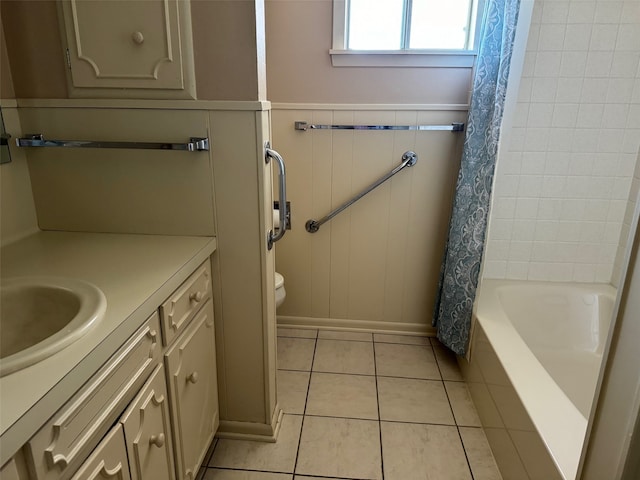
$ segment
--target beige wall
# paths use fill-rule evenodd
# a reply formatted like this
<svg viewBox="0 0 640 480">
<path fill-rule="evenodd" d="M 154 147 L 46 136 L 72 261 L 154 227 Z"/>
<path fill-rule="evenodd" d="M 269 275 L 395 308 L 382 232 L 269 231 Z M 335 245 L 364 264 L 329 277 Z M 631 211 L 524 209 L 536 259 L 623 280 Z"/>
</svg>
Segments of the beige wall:
<svg viewBox="0 0 640 480">
<path fill-rule="evenodd" d="M 333 67 L 329 53 L 332 46 L 332 0 L 266 0 L 267 77 L 268 97 L 273 103 L 272 127 L 274 147 L 284 155 L 288 171 L 288 193 L 292 204 L 293 228 L 277 246 L 277 270 L 284 275 L 287 298 L 278 312 L 279 323 L 431 333 L 430 323 L 451 205 L 451 193 L 456 178 L 463 136 L 446 132 L 295 131 L 292 124 L 297 120 L 313 123 L 414 125 L 465 122 L 472 68 L 427 68 Z M 402 172 L 329 222 L 313 235 L 305 232 L 304 225 L 309 218 L 318 219 L 397 166 L 406 150 L 415 150 L 420 158 L 417 165 Z"/>
<path fill-rule="evenodd" d="M 68 98 L 65 71 L 65 62 L 59 26 L 56 2 L 51 0 L 21 1 L 3 0 L 0 4 L 0 14 L 5 30 L 6 41 L 12 70 L 16 98 Z"/>
<path fill-rule="evenodd" d="M 9 64 L 8 52 L 7 52 L 3 26 L 1 21 L 0 23 L 0 99 L 11 99 L 15 98 L 15 94 L 13 86 L 13 82 Z"/>
<path fill-rule="evenodd" d="M 302 103 L 340 103 L 403 104 L 467 104 L 471 78 L 471 68 L 374 68 L 332 67 L 329 52 L 332 41 L 332 0 L 266 0 L 267 74 L 268 97 L 271 102 Z"/>
<path fill-rule="evenodd" d="M 126 233 L 190 235 L 215 235 L 213 191 L 210 165 L 211 159 L 208 152 L 181 152 L 177 151 L 45 148 L 28 150 L 29 166 L 40 228 L 44 230 Z M 20 113 L 24 131 L 45 133 L 46 138 L 57 139 L 185 143 L 192 137 L 205 137 L 210 134 L 206 112 L 172 110 L 73 108 L 21 108 Z"/>
<path fill-rule="evenodd" d="M 284 275 L 287 298 L 278 311 L 279 322 L 284 323 L 389 330 L 423 333 L 429 331 L 434 299 L 450 211 L 452 190 L 456 179 L 463 136 L 449 132 L 381 131 L 331 131 L 311 130 L 304 132 L 293 130 L 294 121 L 303 120 L 311 123 L 416 125 L 421 124 L 449 124 L 456 121 L 465 121 L 466 111 L 328 110 L 287 110 L 275 108 L 272 114 L 274 147 L 283 155 L 287 164 L 288 196 L 291 202 L 293 228 L 277 246 L 277 270 Z M 419 159 L 416 165 L 406 169 L 324 225 L 314 234 L 307 233 L 304 226 L 308 219 L 319 219 L 401 163 L 401 155 L 408 150 L 416 151 Z"/>
<path fill-rule="evenodd" d="M 196 76 L 197 98 L 207 100 L 266 100 L 266 94 L 264 85 L 266 76 L 264 58 L 264 31 L 261 4 L 262 0 L 193 0 L 191 4 Z"/>
<path fill-rule="evenodd" d="M 0 165 L 0 245 L 4 245 L 20 239 L 38 230 L 36 213 L 25 151 L 14 146 L 10 143 L 12 162 Z M 2 114 L 6 131 L 14 137 L 22 134 L 17 108 L 2 106 Z"/>
<path fill-rule="evenodd" d="M 279 413 L 276 408 L 275 387 L 275 341 L 274 254 L 266 249 L 266 232 L 271 224 L 271 171 L 264 161 L 263 145 L 269 126 L 268 113 L 250 111 L 210 112 L 209 118 L 212 131 L 217 132 L 218 139 L 212 149 L 213 162 L 212 167 L 217 212 L 218 254 L 214 259 L 214 273 L 220 280 L 214 284 L 216 300 L 216 323 L 221 422 L 219 434 L 227 437 L 239 433 L 271 436 Z"/>
<path fill-rule="evenodd" d="M 265 79 L 264 28 L 262 24 L 263 12 L 262 0 L 193 0 L 191 4 L 197 99 L 210 100 L 265 100 Z M 35 1 L 2 0 L 0 13 L 4 25 L 17 98 L 68 98 L 63 42 L 60 31 L 56 1 L 51 0 Z"/>
</svg>

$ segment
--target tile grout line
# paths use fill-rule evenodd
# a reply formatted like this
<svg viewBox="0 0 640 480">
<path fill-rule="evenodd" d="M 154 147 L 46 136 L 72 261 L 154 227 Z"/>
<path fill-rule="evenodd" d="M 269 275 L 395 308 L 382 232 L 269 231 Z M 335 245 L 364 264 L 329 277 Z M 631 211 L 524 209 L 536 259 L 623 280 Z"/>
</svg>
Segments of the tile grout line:
<svg viewBox="0 0 640 480">
<path fill-rule="evenodd" d="M 300 431 L 294 464 L 292 475 L 292 478 L 295 478 L 296 474 L 297 466 L 300 450 L 302 435 L 306 413 L 309 396 L 310 391 L 311 379 L 313 372 L 313 368 L 315 360 L 315 355 L 317 347 L 318 340 L 317 336 L 318 332 L 316 332 L 316 336 L 314 340 L 314 347 L 311 364 L 309 372 L 309 377 L 303 412 Z"/>
<path fill-rule="evenodd" d="M 373 355 L 374 373 L 376 388 L 376 396 L 378 416 L 379 438 L 380 443 L 380 447 L 381 475 L 381 479 L 384 480 L 385 477 L 384 472 L 383 446 L 382 435 L 382 429 L 380 407 L 379 395 L 378 384 L 378 379 L 376 357 L 376 353 L 375 342 L 373 342 Z"/>
<path fill-rule="evenodd" d="M 383 378 L 394 378 L 412 380 L 434 381 L 437 382 L 441 381 L 445 381 L 453 383 L 465 383 L 464 380 L 446 380 L 441 376 L 438 378 L 410 377 L 406 376 L 373 374 L 340 372 L 320 370 L 315 370 L 314 373 L 330 374 L 337 375 L 348 375 L 357 376 L 372 377 L 377 376 Z M 302 372 L 306 373 L 311 371 L 307 370 L 279 368 L 278 371 Z"/>
<path fill-rule="evenodd" d="M 474 474 L 465 446 L 460 430 L 460 426 L 456 425 L 456 429 L 458 433 L 458 435 L 460 439 L 463 450 L 467 463 L 471 477 L 472 480 L 476 479 L 475 478 Z"/>
<path fill-rule="evenodd" d="M 307 414 L 303 416 L 309 417 L 318 418 L 327 418 L 341 420 L 358 420 L 356 421 L 382 422 L 398 424 L 424 425 L 439 426 L 456 427 L 456 424 L 427 422 L 395 420 L 383 420 L 371 418 L 353 417 L 343 417 L 331 415 Z M 470 427 L 462 426 L 468 428 L 477 428 L 479 429 L 483 427 Z M 287 415 L 302 416 L 299 414 L 289 414 Z"/>
<path fill-rule="evenodd" d="M 474 476 L 464 443 L 462 436 L 460 432 L 460 427 L 457 420 L 447 388 L 444 379 L 442 379 L 442 382 L 446 397 L 449 404 L 454 421 L 456 430 L 458 434 L 467 464 L 468 469 L 472 480 L 474 480 Z M 442 373 L 436 356 L 434 348 L 432 344 L 432 348 L 441 377 L 442 377 Z"/>
</svg>

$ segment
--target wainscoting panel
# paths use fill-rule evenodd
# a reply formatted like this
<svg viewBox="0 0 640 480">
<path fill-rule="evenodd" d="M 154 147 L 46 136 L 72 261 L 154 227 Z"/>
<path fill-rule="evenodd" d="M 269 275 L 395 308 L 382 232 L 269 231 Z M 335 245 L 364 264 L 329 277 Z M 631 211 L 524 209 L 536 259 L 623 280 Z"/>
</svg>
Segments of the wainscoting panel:
<svg viewBox="0 0 640 480">
<path fill-rule="evenodd" d="M 294 121 L 322 124 L 397 125 L 447 124 L 466 121 L 466 111 L 457 109 L 393 110 L 387 108 L 352 110 L 310 107 L 280 108 L 275 105 L 272 114 L 272 145 L 284 156 L 287 168 L 288 196 L 291 202 L 293 228 L 276 247 L 276 269 L 284 275 L 287 299 L 278 312 L 280 323 L 351 328 L 374 324 L 379 330 L 429 332 L 435 293 L 451 207 L 452 192 L 455 185 L 464 134 L 439 131 L 294 130 Z M 418 164 L 404 170 L 325 224 L 314 235 L 305 231 L 305 222 L 312 218 L 318 220 L 400 164 L 403 152 L 414 150 L 418 156 Z"/>
</svg>

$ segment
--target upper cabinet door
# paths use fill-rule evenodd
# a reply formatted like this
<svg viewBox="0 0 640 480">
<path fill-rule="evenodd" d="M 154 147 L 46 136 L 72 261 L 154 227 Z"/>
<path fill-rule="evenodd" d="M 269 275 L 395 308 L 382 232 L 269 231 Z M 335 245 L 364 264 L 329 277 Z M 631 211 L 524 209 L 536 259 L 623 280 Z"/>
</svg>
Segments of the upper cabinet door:
<svg viewBox="0 0 640 480">
<path fill-rule="evenodd" d="M 118 98 L 195 98 L 190 5 L 189 0 L 63 0 L 62 6 L 70 72 L 71 96 L 92 96 Z"/>
</svg>

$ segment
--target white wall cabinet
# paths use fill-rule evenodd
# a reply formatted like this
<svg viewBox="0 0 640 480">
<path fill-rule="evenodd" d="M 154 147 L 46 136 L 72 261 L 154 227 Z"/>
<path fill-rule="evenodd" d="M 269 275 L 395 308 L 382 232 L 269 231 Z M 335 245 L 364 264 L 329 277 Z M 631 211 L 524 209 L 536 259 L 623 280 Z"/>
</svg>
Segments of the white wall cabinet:
<svg viewBox="0 0 640 480">
<path fill-rule="evenodd" d="M 63 36 L 66 40 L 71 96 L 82 96 L 120 98 L 132 96 L 139 98 L 195 98 L 194 70 L 190 10 L 189 0 L 154 0 L 118 2 L 106 0 L 64 0 L 61 7 L 64 27 Z"/>
<path fill-rule="evenodd" d="M 181 325 L 180 333 L 163 349 L 160 332 L 166 309 L 155 312 L 111 358 L 27 443 L 0 471 L 2 480 L 86 480 L 100 479 L 121 480 L 194 480 L 219 423 L 213 304 L 211 299 L 210 262 L 208 258 L 169 298 L 181 303 L 184 295 L 193 313 Z"/>
</svg>

